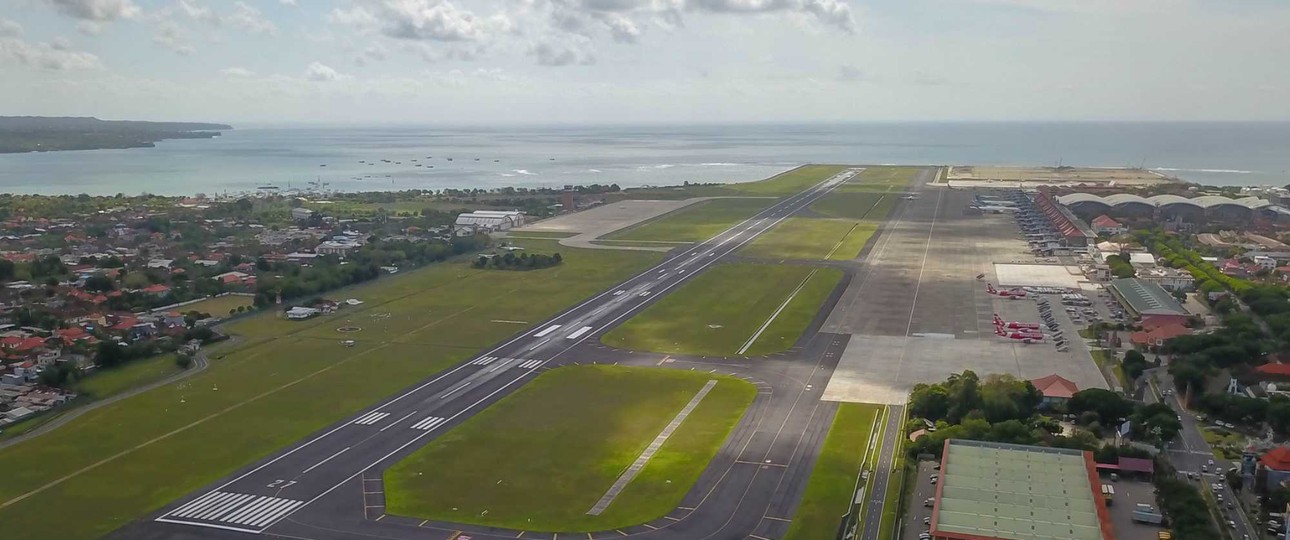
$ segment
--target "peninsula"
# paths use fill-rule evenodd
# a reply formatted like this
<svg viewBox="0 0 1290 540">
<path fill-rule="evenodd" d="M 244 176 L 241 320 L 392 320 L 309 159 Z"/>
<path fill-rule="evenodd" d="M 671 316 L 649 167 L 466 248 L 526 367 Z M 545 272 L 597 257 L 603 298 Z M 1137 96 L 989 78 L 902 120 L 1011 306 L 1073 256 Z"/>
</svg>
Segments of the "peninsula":
<svg viewBox="0 0 1290 540">
<path fill-rule="evenodd" d="M 0 153 L 15 153 L 52 151 L 154 147 L 159 140 L 186 138 L 212 138 L 220 135 L 220 130 L 232 130 L 231 126 L 223 124 L 179 122 L 107 121 L 92 117 L 42 117 L 28 116 L 8 117 L 0 116 Z"/>
</svg>

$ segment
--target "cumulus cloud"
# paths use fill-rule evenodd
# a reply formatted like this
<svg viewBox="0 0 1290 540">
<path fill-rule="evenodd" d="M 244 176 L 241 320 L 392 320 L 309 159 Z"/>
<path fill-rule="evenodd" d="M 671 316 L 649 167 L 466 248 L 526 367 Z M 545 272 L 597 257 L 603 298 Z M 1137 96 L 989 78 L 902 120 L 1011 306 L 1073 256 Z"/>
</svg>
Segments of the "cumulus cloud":
<svg viewBox="0 0 1290 540">
<path fill-rule="evenodd" d="M 459 8 L 448 0 L 359 0 L 352 9 L 335 9 L 331 15 L 332 20 L 357 26 L 375 28 L 383 35 L 397 39 L 453 42 L 479 40 L 489 33 L 493 20 L 479 17 L 471 11 Z"/>
<path fill-rule="evenodd" d="M 102 22 L 113 21 L 119 19 L 132 18 L 140 13 L 140 8 L 130 0 L 45 0 L 58 11 L 68 16 L 79 19 Z"/>
<path fill-rule="evenodd" d="M 51 43 L 31 43 L 18 38 L 0 38 L 0 62 L 55 71 L 90 70 L 100 69 L 102 66 L 98 57 L 90 53 L 69 50 L 71 45 L 64 40 Z"/>
<path fill-rule="evenodd" d="M 315 61 L 308 66 L 305 73 L 305 79 L 317 82 L 329 82 L 336 81 L 348 78 L 349 77 L 338 72 L 332 68 L 319 62 Z"/>
<path fill-rule="evenodd" d="M 239 67 L 228 67 L 220 70 L 220 74 L 225 76 L 243 78 L 253 76 L 253 72 L 247 69 Z"/>
<path fill-rule="evenodd" d="M 11 20 L 0 18 L 0 37 L 15 37 L 23 34 L 23 27 L 18 23 Z"/>
<path fill-rule="evenodd" d="M 531 47 L 530 54 L 536 58 L 538 64 L 548 66 L 588 65 L 595 63 L 595 57 L 586 45 L 585 41 L 577 40 L 571 40 L 567 42 L 560 42 L 552 40 L 546 40 L 538 43 Z"/>
<path fill-rule="evenodd" d="M 179 55 L 186 56 L 194 52 L 193 48 L 184 41 L 184 32 L 178 25 L 171 21 L 164 21 L 157 26 L 153 37 L 153 41 Z"/>
<path fill-rule="evenodd" d="M 231 12 L 222 15 L 211 8 L 195 0 L 179 0 L 177 8 L 174 12 L 195 22 L 199 22 L 213 26 L 233 28 L 254 34 L 269 35 L 277 35 L 277 26 L 263 15 L 262 11 L 255 7 L 242 1 L 233 2 Z"/>
</svg>

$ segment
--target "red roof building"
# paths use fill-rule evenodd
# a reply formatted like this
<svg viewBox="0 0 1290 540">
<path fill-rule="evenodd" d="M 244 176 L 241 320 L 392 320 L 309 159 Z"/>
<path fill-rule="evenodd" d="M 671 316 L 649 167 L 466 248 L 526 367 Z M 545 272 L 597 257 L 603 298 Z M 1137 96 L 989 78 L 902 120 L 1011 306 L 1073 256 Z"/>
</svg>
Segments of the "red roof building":
<svg viewBox="0 0 1290 540">
<path fill-rule="evenodd" d="M 1264 378 L 1271 379 L 1286 380 L 1290 380 L 1290 364 L 1272 362 L 1255 367 L 1255 372 Z"/>
<path fill-rule="evenodd" d="M 1175 322 L 1162 322 L 1160 324 L 1148 325 L 1144 324 L 1143 329 L 1132 334 L 1130 341 L 1135 345 L 1147 347 L 1155 346 L 1156 347 L 1162 346 L 1164 342 L 1175 337 L 1192 334 L 1192 330 L 1181 323 Z"/>
<path fill-rule="evenodd" d="M 1261 456 L 1259 461 L 1262 466 L 1277 471 L 1290 471 L 1290 449 L 1285 446 L 1278 446 Z"/>
<path fill-rule="evenodd" d="M 160 296 L 164 295 L 170 291 L 170 287 L 162 284 L 154 284 L 147 287 L 143 288 L 140 292 L 153 295 Z"/>
<path fill-rule="evenodd" d="M 1043 396 L 1044 403 L 1060 403 L 1070 399 L 1079 389 L 1075 383 L 1056 374 L 1046 376 L 1036 379 L 1030 381 Z"/>
</svg>

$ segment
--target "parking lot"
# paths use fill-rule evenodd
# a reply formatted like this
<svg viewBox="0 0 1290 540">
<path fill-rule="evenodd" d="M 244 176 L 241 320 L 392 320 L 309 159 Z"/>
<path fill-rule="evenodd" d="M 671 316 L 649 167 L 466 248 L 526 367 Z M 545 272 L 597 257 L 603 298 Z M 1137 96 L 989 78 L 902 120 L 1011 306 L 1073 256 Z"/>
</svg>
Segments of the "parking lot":
<svg viewBox="0 0 1290 540">
<path fill-rule="evenodd" d="M 1141 505 L 1149 505 L 1153 511 L 1158 509 L 1153 484 L 1148 481 L 1125 478 L 1121 478 L 1117 481 L 1111 481 L 1107 475 L 1102 475 L 1099 481 L 1111 486 L 1115 491 L 1112 502 L 1108 507 L 1117 540 L 1156 540 L 1158 532 L 1165 529 L 1157 525 L 1134 522 L 1131 513 Z"/>
</svg>

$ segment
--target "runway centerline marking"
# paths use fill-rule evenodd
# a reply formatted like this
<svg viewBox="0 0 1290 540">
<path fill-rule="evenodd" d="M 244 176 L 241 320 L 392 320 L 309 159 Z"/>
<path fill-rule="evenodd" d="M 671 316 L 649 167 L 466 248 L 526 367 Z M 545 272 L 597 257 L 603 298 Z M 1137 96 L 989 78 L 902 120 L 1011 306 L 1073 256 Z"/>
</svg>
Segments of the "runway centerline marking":
<svg viewBox="0 0 1290 540">
<path fill-rule="evenodd" d="M 352 447 L 347 447 L 313 465 L 301 472 L 300 474 L 303 475 L 308 473 L 314 469 L 324 464 L 332 459 L 349 450 Z"/>
</svg>

